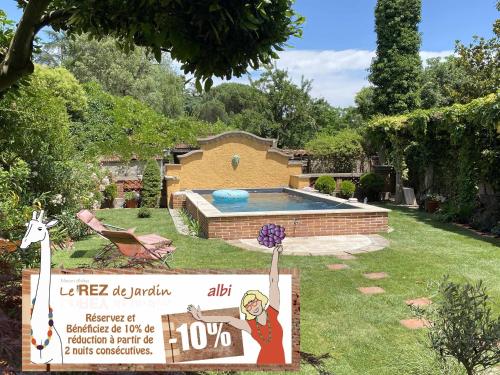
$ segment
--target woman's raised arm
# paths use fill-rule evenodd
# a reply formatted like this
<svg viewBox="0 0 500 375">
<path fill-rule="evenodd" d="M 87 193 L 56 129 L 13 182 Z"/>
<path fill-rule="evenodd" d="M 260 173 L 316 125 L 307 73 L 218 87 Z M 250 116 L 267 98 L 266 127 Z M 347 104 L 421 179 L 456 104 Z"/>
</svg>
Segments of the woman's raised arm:
<svg viewBox="0 0 500 375">
<path fill-rule="evenodd" d="M 279 311 L 280 305 L 280 296 L 279 289 L 278 285 L 279 279 L 278 265 L 279 255 L 283 250 L 282 245 L 279 245 L 274 248 L 273 253 L 269 277 L 270 283 L 269 301 L 269 305 L 275 309 L 275 310 Z"/>
</svg>

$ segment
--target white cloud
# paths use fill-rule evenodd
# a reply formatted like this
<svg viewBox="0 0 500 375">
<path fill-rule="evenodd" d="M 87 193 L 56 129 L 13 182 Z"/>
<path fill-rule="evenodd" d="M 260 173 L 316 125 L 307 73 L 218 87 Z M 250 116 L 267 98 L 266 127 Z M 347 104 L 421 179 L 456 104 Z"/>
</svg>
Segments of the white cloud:
<svg viewBox="0 0 500 375">
<path fill-rule="evenodd" d="M 354 104 L 354 95 L 363 87 L 369 85 L 367 78 L 368 74 L 368 69 L 375 54 L 375 51 L 349 49 L 340 51 L 330 50 L 294 50 L 281 52 L 277 65 L 281 69 L 286 69 L 293 80 L 298 83 L 302 76 L 313 81 L 311 94 L 315 97 L 323 97 L 331 104 L 335 106 L 348 106 Z M 423 61 L 432 57 L 443 57 L 451 55 L 454 51 L 421 51 L 421 57 Z"/>
<path fill-rule="evenodd" d="M 276 61 L 278 68 L 287 70 L 292 80 L 299 84 L 302 77 L 313 80 L 311 95 L 315 97 L 324 97 L 331 105 L 342 107 L 354 104 L 354 96 L 362 87 L 370 85 L 367 79 L 368 73 L 367 71 L 376 52 L 365 50 L 347 49 L 349 50 L 288 50 L 280 53 L 280 59 Z M 432 57 L 443 57 L 451 55 L 454 51 L 422 51 L 420 54 L 423 62 Z M 236 82 L 248 83 L 247 76 L 230 80 Z M 253 78 L 258 78 L 259 71 L 250 73 Z M 222 80 L 216 79 L 214 84 L 221 84 Z"/>
</svg>

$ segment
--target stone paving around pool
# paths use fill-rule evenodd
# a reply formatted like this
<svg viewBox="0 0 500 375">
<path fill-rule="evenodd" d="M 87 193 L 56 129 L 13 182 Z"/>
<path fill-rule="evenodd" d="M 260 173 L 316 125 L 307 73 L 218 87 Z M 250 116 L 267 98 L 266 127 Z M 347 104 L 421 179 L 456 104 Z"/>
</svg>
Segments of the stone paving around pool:
<svg viewBox="0 0 500 375">
<path fill-rule="evenodd" d="M 356 258 L 352 254 L 366 253 L 380 250 L 390 245 L 389 241 L 381 236 L 374 234 L 368 235 L 346 235 L 326 236 L 304 237 L 288 237 L 283 241 L 284 251 L 284 255 L 315 256 L 326 256 L 333 255 L 340 259 L 346 260 Z M 258 244 L 257 239 L 242 239 L 240 240 L 228 240 L 227 243 L 244 249 L 271 253 L 272 249 L 266 248 Z"/>
</svg>

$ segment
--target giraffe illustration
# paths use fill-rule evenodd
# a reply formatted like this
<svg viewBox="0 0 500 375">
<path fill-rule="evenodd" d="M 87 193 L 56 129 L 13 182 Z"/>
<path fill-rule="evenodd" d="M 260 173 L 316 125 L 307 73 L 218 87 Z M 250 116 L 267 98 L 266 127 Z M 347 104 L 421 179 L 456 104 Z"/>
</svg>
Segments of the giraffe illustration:
<svg viewBox="0 0 500 375">
<path fill-rule="evenodd" d="M 37 211 L 33 212 L 32 218 L 29 223 L 26 223 L 27 229 L 20 246 L 23 250 L 27 248 L 33 243 L 41 242 L 41 257 L 39 274 L 34 297 L 32 298 L 31 321 L 31 362 L 39 364 L 48 364 L 57 363 L 59 364 L 63 362 L 62 341 L 54 323 L 58 312 L 53 310 L 50 302 L 51 292 L 51 256 L 50 241 L 48 229 L 57 224 L 57 220 L 52 220 L 47 223 L 43 223 L 43 217 L 44 211 L 42 210 L 37 219 Z"/>
</svg>

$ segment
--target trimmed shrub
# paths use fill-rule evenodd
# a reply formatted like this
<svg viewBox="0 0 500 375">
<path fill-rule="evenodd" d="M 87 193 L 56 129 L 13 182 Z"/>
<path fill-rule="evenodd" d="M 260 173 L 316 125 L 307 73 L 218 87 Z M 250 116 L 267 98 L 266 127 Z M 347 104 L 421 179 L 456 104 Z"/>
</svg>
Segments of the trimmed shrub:
<svg viewBox="0 0 500 375">
<path fill-rule="evenodd" d="M 346 180 L 341 182 L 340 189 L 340 196 L 343 198 L 347 199 L 352 197 L 356 189 L 356 185 L 351 181 L 350 180 Z"/>
<path fill-rule="evenodd" d="M 378 201 L 381 193 L 384 186 L 384 181 L 383 177 L 377 174 L 373 173 L 367 173 L 362 175 L 360 179 L 360 186 L 363 192 L 364 196 L 366 196 L 369 201 Z"/>
<path fill-rule="evenodd" d="M 334 191 L 336 187 L 336 183 L 332 176 L 321 176 L 316 180 L 315 184 L 315 188 L 322 193 L 329 194 L 330 194 Z"/>
<path fill-rule="evenodd" d="M 142 183 L 143 183 L 142 196 L 142 206 L 145 207 L 154 208 L 158 207 L 158 204 L 161 192 L 161 177 L 160 170 L 157 163 L 154 159 L 150 159 L 146 164 L 144 171 Z"/>
<path fill-rule="evenodd" d="M 151 216 L 151 212 L 149 208 L 143 206 L 138 210 L 137 217 L 140 218 L 149 218 Z"/>
</svg>

